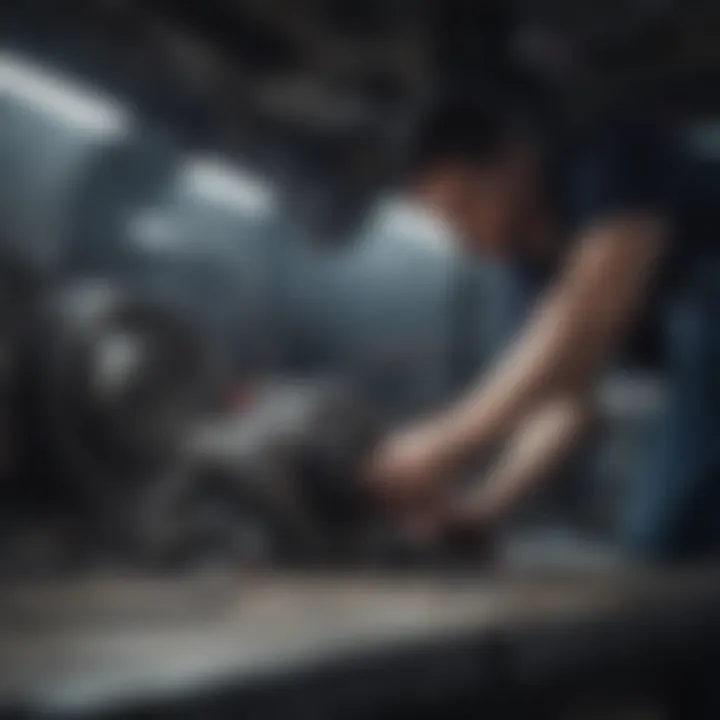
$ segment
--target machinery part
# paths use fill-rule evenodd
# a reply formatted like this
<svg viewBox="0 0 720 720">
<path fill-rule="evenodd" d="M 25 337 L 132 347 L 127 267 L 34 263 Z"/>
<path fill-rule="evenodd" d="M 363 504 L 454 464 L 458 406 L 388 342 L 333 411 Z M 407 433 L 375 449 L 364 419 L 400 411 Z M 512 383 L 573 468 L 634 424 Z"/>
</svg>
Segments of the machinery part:
<svg viewBox="0 0 720 720">
<path fill-rule="evenodd" d="M 1 94 L 0 99 L 0 214 L 14 244 L 9 250 L 24 252 L 43 268 L 54 269 L 81 264 L 86 268 L 97 248 L 108 250 L 108 238 L 113 236 L 120 219 L 158 184 L 174 161 L 174 149 L 164 147 L 160 134 L 144 129 L 131 110 L 114 97 L 57 70 L 49 64 L 15 52 L 3 51 L 0 55 Z"/>
<path fill-rule="evenodd" d="M 192 443 L 196 466 L 206 468 L 187 509 L 188 547 L 202 548 L 209 540 L 214 544 L 206 550 L 212 556 L 232 554 L 243 562 L 250 560 L 282 564 L 289 562 L 399 568 L 475 568 L 484 566 L 491 557 L 491 545 L 472 529 L 458 528 L 437 539 L 417 537 L 381 517 L 362 483 L 360 472 L 366 458 L 382 435 L 383 423 L 349 385 L 329 380 L 310 382 L 272 382 L 257 392 L 254 405 L 244 413 L 217 419 L 198 428 Z M 247 532 L 250 527 L 255 534 L 255 544 L 249 543 Z"/>
<path fill-rule="evenodd" d="M 241 167 L 201 155 L 191 155 L 182 161 L 153 198 L 138 204 L 124 219 L 120 236 L 111 243 L 113 253 L 103 252 L 104 262 L 95 262 L 95 269 L 110 271 L 112 277 L 121 277 L 126 284 L 177 309 L 204 331 L 212 341 L 224 348 L 238 374 L 265 372 L 277 363 L 281 338 L 277 333 L 278 323 L 268 321 L 277 311 L 278 282 L 276 264 L 283 231 L 278 228 L 277 203 L 273 185 Z"/>
<path fill-rule="evenodd" d="M 0 481 L 6 490 L 13 470 L 13 447 L 12 428 L 13 394 L 19 361 L 18 352 L 18 341 L 23 328 L 45 284 L 43 275 L 30 264 L 10 255 L 0 255 Z"/>
<path fill-rule="evenodd" d="M 82 509 L 105 531 L 156 544 L 172 523 L 174 498 L 179 495 L 188 471 L 182 446 L 188 429 L 210 402 L 214 388 L 213 368 L 206 347 L 171 312 L 125 293 L 111 283 L 86 281 L 64 286 L 45 294 L 25 332 L 23 355 L 23 369 L 17 402 L 23 475 L 53 503 Z"/>
<path fill-rule="evenodd" d="M 47 283 L 47 278 L 29 262 L 25 261 L 17 256 L 6 253 L 0 253 L 0 330 L 5 333 L 18 331 L 26 319 L 28 312 L 34 305 Z"/>
<path fill-rule="evenodd" d="M 264 474 L 239 471 L 232 472 L 202 473 L 195 480 L 179 512 L 182 541 L 174 547 L 167 561 L 170 566 L 183 568 L 219 564 L 232 567 L 285 565 L 316 560 L 325 554 L 324 538 L 307 509 L 293 491 L 293 483 L 279 474 L 276 468 L 266 467 Z"/>
<path fill-rule="evenodd" d="M 255 507 L 269 543 L 275 545 L 274 555 L 284 559 L 308 558 L 326 559 L 348 550 L 355 532 L 367 517 L 368 503 L 359 481 L 358 472 L 364 457 L 380 434 L 380 425 L 366 406 L 347 386 L 330 381 L 269 383 L 258 391 L 254 405 L 242 415 L 229 416 L 206 423 L 196 431 L 192 445 L 196 465 L 205 468 L 205 476 L 213 479 L 216 489 L 220 483 L 227 502 L 239 502 L 242 507 Z M 201 507 L 201 502 L 194 502 L 193 507 Z"/>
<path fill-rule="evenodd" d="M 318 397 L 307 439 L 301 446 L 298 455 L 298 468 L 301 479 L 301 492 L 314 509 L 321 522 L 329 528 L 345 527 L 366 516 L 369 510 L 369 500 L 360 481 L 360 470 L 369 453 L 382 436 L 382 423 L 370 407 L 349 386 L 336 383 L 325 386 Z"/>
</svg>

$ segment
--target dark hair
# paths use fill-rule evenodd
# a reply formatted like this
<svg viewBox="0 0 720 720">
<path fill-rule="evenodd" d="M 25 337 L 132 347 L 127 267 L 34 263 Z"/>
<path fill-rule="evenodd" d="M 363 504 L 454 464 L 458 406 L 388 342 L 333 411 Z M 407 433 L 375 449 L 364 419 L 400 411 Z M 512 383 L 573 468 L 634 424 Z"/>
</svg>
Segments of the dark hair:
<svg viewBox="0 0 720 720">
<path fill-rule="evenodd" d="M 517 141 L 531 138 L 524 119 L 518 109 L 498 102 L 494 99 L 487 98 L 485 102 L 477 102 L 467 99 L 442 100 L 433 104 L 422 116 L 413 134 L 406 170 L 413 177 L 441 163 L 457 163 L 481 165 L 497 158 Z"/>
</svg>

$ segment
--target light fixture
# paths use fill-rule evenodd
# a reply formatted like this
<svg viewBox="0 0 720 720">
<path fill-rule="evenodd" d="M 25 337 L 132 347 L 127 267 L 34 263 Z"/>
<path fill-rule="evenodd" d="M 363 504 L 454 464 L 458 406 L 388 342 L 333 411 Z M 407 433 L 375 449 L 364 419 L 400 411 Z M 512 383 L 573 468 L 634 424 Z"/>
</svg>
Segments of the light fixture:
<svg viewBox="0 0 720 720">
<path fill-rule="evenodd" d="M 267 217 L 275 210 L 276 204 L 275 192 L 270 184 L 262 179 L 225 160 L 210 158 L 194 158 L 187 161 L 180 172 L 179 185 L 184 192 L 201 200 L 213 202 L 226 206 L 229 210 L 257 217 Z"/>
<path fill-rule="evenodd" d="M 5 99 L 42 112 L 60 122 L 105 134 L 118 134 L 127 132 L 131 118 L 117 101 L 91 89 L 82 86 L 38 64 L 14 54 L 0 53 L 0 103 Z"/>
</svg>

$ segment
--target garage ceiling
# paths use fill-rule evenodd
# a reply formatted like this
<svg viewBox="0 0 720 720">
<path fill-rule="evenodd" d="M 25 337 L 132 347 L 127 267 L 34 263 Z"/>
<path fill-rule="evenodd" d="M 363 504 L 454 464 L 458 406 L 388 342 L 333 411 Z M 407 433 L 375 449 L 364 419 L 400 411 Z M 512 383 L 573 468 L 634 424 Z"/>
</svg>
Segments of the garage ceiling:
<svg viewBox="0 0 720 720">
<path fill-rule="evenodd" d="M 420 100 L 435 87 L 459 81 L 466 92 L 478 92 L 481 77 L 506 71 L 518 58 L 557 87 L 573 109 L 583 107 L 583 99 L 599 99 L 633 68 L 665 75 L 663 63 L 678 66 L 691 61 L 720 66 L 720 3 L 710 0 L 496 0 L 137 0 L 15 0 L 35 30 L 44 25 L 46 38 L 53 42 L 65 32 L 73 48 L 88 48 L 86 67 L 96 66 L 98 57 L 108 56 L 127 88 L 141 88 L 157 106 L 165 105 L 173 122 L 186 122 L 198 136 L 210 138 L 217 147 L 246 157 L 272 146 L 276 155 L 324 175 L 332 189 L 351 178 L 361 186 L 374 187 L 391 173 L 390 165 L 399 137 Z"/>
</svg>

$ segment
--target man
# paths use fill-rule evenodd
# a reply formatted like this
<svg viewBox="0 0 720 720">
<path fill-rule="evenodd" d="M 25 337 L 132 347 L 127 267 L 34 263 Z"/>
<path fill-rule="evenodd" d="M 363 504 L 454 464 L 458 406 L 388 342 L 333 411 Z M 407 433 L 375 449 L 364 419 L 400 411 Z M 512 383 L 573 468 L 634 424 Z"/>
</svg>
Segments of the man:
<svg viewBox="0 0 720 720">
<path fill-rule="evenodd" d="M 673 366 L 668 424 L 654 457 L 657 465 L 629 523 L 628 549 L 657 560 L 694 552 L 689 528 L 699 522 L 692 505 L 712 487 L 715 412 L 712 395 L 714 346 L 707 328 L 713 317 L 711 283 L 692 283 L 693 272 L 710 259 L 720 224 L 717 198 L 699 195 L 701 158 L 694 157 L 679 127 L 659 128 L 654 122 L 640 119 L 607 125 L 604 131 L 579 144 L 555 179 L 545 175 L 534 139 L 511 116 L 463 102 L 442 107 L 430 118 L 418 141 L 413 169 L 415 192 L 429 205 L 444 208 L 444 215 L 462 220 L 472 214 L 482 245 L 471 249 L 505 255 L 525 266 L 546 262 L 554 252 L 560 260 L 553 277 L 536 300 L 521 332 L 476 387 L 453 406 L 389 438 L 373 459 L 368 479 L 378 495 L 411 517 L 423 519 L 439 533 L 452 526 L 492 529 L 565 458 L 586 428 L 599 375 L 640 323 L 659 317 Z M 470 495 L 451 502 L 451 482 L 476 458 L 488 456 L 499 447 L 505 449 L 483 484 Z M 477 194 L 467 198 L 467 188 L 473 186 Z M 708 548 L 710 535 L 698 542 Z"/>
</svg>

